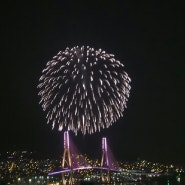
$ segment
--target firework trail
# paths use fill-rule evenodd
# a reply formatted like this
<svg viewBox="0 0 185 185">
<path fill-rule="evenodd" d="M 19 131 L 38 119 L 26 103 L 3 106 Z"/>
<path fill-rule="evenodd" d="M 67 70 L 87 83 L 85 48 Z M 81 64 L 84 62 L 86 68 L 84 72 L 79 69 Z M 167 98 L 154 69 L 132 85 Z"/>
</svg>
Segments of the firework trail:
<svg viewBox="0 0 185 185">
<path fill-rule="evenodd" d="M 66 48 L 65 51 L 61 51 L 50 61 L 46 64 L 46 68 L 42 71 L 42 75 L 40 78 L 38 88 L 40 89 L 39 96 L 41 96 L 40 104 L 42 105 L 43 110 L 47 112 L 47 121 L 52 123 L 53 129 L 57 123 L 60 130 L 67 129 L 76 133 L 80 130 L 85 136 L 86 132 L 90 134 L 101 130 L 108 127 L 122 116 L 129 96 L 130 88 L 129 82 L 131 81 L 128 75 L 124 70 L 124 65 L 114 58 L 114 54 L 108 54 L 101 49 L 97 50 L 88 46 L 77 47 L 79 46 L 71 48 Z"/>
</svg>

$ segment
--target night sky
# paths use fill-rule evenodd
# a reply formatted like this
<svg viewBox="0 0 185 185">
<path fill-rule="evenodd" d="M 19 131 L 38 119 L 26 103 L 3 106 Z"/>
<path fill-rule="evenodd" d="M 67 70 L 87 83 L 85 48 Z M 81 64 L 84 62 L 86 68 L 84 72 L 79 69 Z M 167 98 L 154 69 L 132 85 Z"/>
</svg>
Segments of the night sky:
<svg viewBox="0 0 185 185">
<path fill-rule="evenodd" d="M 83 136 L 70 133 L 74 142 L 82 153 L 86 153 L 91 157 L 101 157 L 101 136 L 106 136 L 116 158 L 120 160 L 134 160 L 138 158 L 152 161 L 185 163 L 185 103 L 184 99 L 185 91 L 185 8 L 183 1 L 172 1 L 174 2 L 161 1 L 142 3 L 138 1 L 121 1 L 106 2 L 102 0 L 89 3 L 85 1 L 58 1 L 49 2 L 29 1 L 25 4 L 8 2 L 2 6 L 1 17 L 2 30 L 1 37 L 2 52 L 1 63 L 1 99 L 0 148 L 0 152 L 16 149 L 23 150 L 34 150 L 48 154 L 61 155 L 63 150 L 63 133 L 51 128 L 51 124 L 46 124 L 45 114 L 40 107 L 37 87 L 41 73 L 47 62 L 61 50 L 78 45 L 88 45 L 97 49 L 102 48 L 108 53 L 113 53 L 116 59 L 120 60 L 125 66 L 125 70 L 132 79 L 130 97 L 123 117 L 109 128 L 95 134 Z"/>
</svg>

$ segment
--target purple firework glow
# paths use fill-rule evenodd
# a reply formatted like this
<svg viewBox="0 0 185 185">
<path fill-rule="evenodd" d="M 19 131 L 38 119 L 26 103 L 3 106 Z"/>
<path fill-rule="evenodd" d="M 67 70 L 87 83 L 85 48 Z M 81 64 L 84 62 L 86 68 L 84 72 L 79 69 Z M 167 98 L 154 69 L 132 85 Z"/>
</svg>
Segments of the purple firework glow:
<svg viewBox="0 0 185 185">
<path fill-rule="evenodd" d="M 129 84 L 131 80 L 128 75 L 124 70 L 124 65 L 114 58 L 114 54 L 108 54 L 101 49 L 97 50 L 88 46 L 77 47 L 70 48 L 66 48 L 65 51 L 61 51 L 50 61 L 46 64 L 46 68 L 42 71 L 42 75 L 38 87 L 40 90 L 39 94 L 41 97 L 41 102 L 43 110 L 47 112 L 47 116 L 46 116 L 48 123 L 52 121 L 53 129 L 57 123 L 60 131 L 64 129 L 72 130 L 76 135 L 79 130 L 84 134 L 97 132 L 101 129 L 107 128 L 120 118 L 123 114 L 129 96 L 130 88 L 131 88 Z"/>
</svg>

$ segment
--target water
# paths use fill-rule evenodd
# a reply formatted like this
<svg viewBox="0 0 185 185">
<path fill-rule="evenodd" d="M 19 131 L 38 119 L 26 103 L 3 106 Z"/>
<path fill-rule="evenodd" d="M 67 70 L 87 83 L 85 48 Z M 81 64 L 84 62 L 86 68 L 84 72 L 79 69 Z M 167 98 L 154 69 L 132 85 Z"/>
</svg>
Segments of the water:
<svg viewBox="0 0 185 185">
<path fill-rule="evenodd" d="M 106 184 L 108 183 L 103 184 L 99 183 L 92 183 L 88 182 L 77 184 L 72 184 L 75 185 L 185 185 L 185 182 L 169 181 L 153 181 L 151 182 L 128 182 L 116 183 Z M 29 185 L 50 185 L 52 184 L 50 183 L 29 183 Z M 25 185 L 28 183 L 16 183 L 14 184 L 10 184 L 13 185 Z M 60 183 L 62 182 L 59 183 L 56 182 L 51 185 L 63 185 Z M 65 184 L 68 185 L 72 185 L 70 184 Z"/>
<path fill-rule="evenodd" d="M 82 185 L 185 185 L 185 182 L 169 181 L 154 181 L 150 182 L 138 182 L 140 183 L 132 182 L 124 182 L 120 183 L 104 184 L 99 184 L 93 183 L 95 184 L 91 183 L 85 183 L 83 184 L 82 182 Z"/>
<path fill-rule="evenodd" d="M 159 181 L 145 182 L 138 182 L 140 183 L 132 182 L 124 182 L 120 183 L 106 184 L 96 184 L 96 183 L 92 185 L 185 185 L 185 180 L 184 182 L 170 181 L 166 180 L 168 181 Z M 88 185 L 88 183 L 86 184 Z"/>
<path fill-rule="evenodd" d="M 183 182 L 183 184 L 178 182 L 168 182 L 170 181 L 162 182 L 158 181 L 155 181 L 151 182 L 143 182 L 139 183 L 131 182 L 125 182 L 121 183 L 111 184 L 109 185 L 185 185 Z M 102 184 L 98 184 L 96 185 L 100 185 Z"/>
<path fill-rule="evenodd" d="M 166 180 L 164 181 L 159 181 L 143 182 L 130 182 L 114 183 L 110 183 L 112 184 L 106 183 L 101 184 L 103 183 L 94 183 L 86 182 L 78 184 L 79 185 L 185 185 L 185 181 L 181 182 Z M 70 184 L 65 184 L 68 185 Z M 72 184 L 75 185 L 77 184 Z M 60 185 L 62 185 L 61 183 Z"/>
<path fill-rule="evenodd" d="M 185 185 L 185 177 L 184 177 L 180 179 L 170 178 L 172 179 L 159 179 L 151 181 L 137 182 L 126 182 L 116 183 L 118 182 L 112 183 L 99 183 L 95 181 L 93 182 L 86 181 L 80 182 L 81 181 L 71 183 L 67 182 L 66 185 Z M 19 181 L 12 183 L 3 183 L 3 185 L 5 184 L 14 185 L 49 185 L 64 185 L 61 179 L 54 179 L 50 181 L 46 180 L 48 179 L 40 178 L 36 178 L 35 180 L 33 179 L 19 179 Z M 0 185 L 2 184 L 0 181 Z M 179 180 L 180 182 L 176 181 Z"/>
</svg>

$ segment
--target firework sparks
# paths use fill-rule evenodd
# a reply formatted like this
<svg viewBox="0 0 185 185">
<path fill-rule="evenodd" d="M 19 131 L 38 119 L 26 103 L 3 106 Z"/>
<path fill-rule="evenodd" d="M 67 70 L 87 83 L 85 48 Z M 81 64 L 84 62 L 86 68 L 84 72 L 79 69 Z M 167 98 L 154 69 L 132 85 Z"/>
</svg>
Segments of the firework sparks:
<svg viewBox="0 0 185 185">
<path fill-rule="evenodd" d="M 104 51 L 100 49 L 96 50 L 93 48 L 86 46 L 78 47 L 66 48 L 65 51 L 61 51 L 50 61 L 46 64 L 46 68 L 42 71 L 42 75 L 38 87 L 40 89 L 39 96 L 41 96 L 40 104 L 42 105 L 43 110 L 47 112 L 47 116 L 46 116 L 48 123 L 51 121 L 53 129 L 57 123 L 60 131 L 66 128 L 76 133 L 80 131 L 84 134 L 88 133 L 90 134 L 96 132 L 108 127 L 122 116 L 129 96 L 130 88 L 129 82 L 131 81 L 128 75 L 124 70 L 124 65 L 114 58 L 114 54 L 108 54 Z"/>
</svg>

